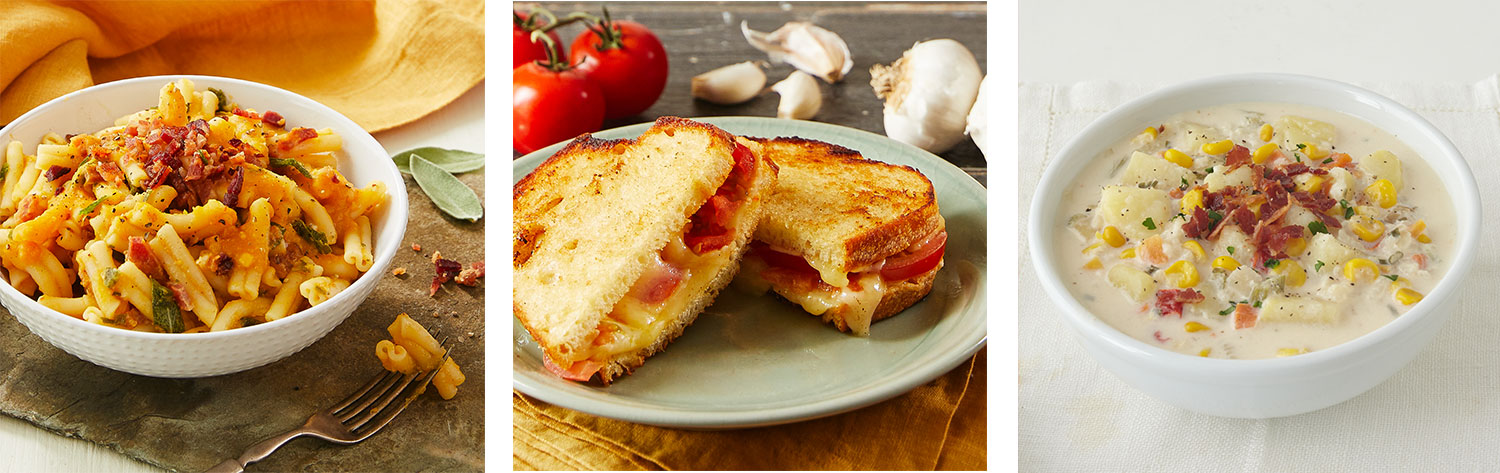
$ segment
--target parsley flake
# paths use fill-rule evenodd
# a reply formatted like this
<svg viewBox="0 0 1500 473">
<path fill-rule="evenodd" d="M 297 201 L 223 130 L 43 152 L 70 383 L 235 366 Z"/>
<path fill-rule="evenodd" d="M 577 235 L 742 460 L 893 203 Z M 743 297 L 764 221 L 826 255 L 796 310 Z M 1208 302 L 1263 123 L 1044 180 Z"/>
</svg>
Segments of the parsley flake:
<svg viewBox="0 0 1500 473">
<path fill-rule="evenodd" d="M 1315 220 L 1307 224 L 1307 226 L 1312 235 L 1315 235 L 1319 233 L 1331 234 L 1324 223 L 1320 221 Z"/>
<path fill-rule="evenodd" d="M 1399 279 L 1399 275 L 1390 274 L 1392 275 L 1388 275 L 1382 276 L 1389 279 L 1394 282 L 1398 280 Z"/>
<path fill-rule="evenodd" d="M 1147 217 L 1141 224 L 1150 230 L 1156 230 L 1156 225 L 1153 220 L 1154 219 Z"/>
<path fill-rule="evenodd" d="M 1279 259 L 1267 259 L 1263 264 L 1266 268 L 1271 269 L 1276 267 L 1279 263 Z"/>
<path fill-rule="evenodd" d="M 1314 270 L 1319 272 L 1321 268 L 1326 264 L 1320 260 L 1315 261 Z"/>
</svg>

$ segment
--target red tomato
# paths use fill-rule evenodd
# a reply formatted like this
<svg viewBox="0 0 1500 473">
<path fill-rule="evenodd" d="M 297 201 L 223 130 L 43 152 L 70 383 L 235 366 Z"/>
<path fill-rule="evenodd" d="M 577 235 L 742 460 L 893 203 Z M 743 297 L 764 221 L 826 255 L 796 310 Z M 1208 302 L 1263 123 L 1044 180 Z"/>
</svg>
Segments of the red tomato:
<svg viewBox="0 0 1500 473">
<path fill-rule="evenodd" d="M 524 154 L 599 129 L 603 121 L 604 111 L 604 97 L 598 86 L 586 78 L 582 72 L 576 69 L 552 70 L 538 62 L 530 62 L 514 69 L 513 80 L 514 148 Z"/>
<path fill-rule="evenodd" d="M 572 41 L 569 60 L 596 82 L 604 92 L 607 104 L 606 119 L 633 116 L 644 111 L 657 101 L 665 87 L 668 75 L 668 57 L 659 39 L 644 25 L 630 21 L 610 21 L 606 15 L 605 20 L 591 27 Z"/>
<path fill-rule="evenodd" d="M 564 369 L 555 364 L 548 357 L 544 356 L 544 367 L 554 374 L 568 380 L 584 382 L 589 381 L 592 377 L 603 365 L 596 361 L 590 360 L 586 360 L 573 363 L 568 369 Z"/>
<path fill-rule="evenodd" d="M 546 51 L 547 47 L 545 41 L 532 41 L 532 32 L 544 25 L 537 24 L 528 15 L 518 12 L 513 12 L 514 68 L 533 61 L 544 61 L 548 59 Z M 566 57 L 561 50 L 562 44 L 556 32 L 550 31 L 544 34 L 550 37 L 558 58 Z"/>
<path fill-rule="evenodd" d="M 817 272 L 805 259 L 799 256 L 780 252 L 772 249 L 765 243 L 758 241 L 752 241 L 750 252 L 763 260 L 772 268 L 790 271 L 796 273 L 807 273 L 816 276 Z"/>
<path fill-rule="evenodd" d="M 925 273 L 938 265 L 942 260 L 946 246 L 947 234 L 944 230 L 904 251 L 888 258 L 881 272 L 881 277 L 887 281 L 901 281 Z"/>
</svg>

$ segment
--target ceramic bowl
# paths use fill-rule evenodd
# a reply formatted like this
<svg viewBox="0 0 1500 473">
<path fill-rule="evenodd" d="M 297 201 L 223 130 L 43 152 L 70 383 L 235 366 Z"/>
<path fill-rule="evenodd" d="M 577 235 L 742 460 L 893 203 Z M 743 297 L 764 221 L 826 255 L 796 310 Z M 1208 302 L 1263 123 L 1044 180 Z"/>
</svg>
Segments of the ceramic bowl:
<svg viewBox="0 0 1500 473">
<path fill-rule="evenodd" d="M 1168 87 L 1139 98 L 1101 116 L 1070 141 L 1046 168 L 1032 203 L 1028 236 L 1038 277 L 1061 315 L 1081 338 L 1083 345 L 1099 364 L 1134 387 L 1168 403 L 1197 412 L 1224 417 L 1269 418 L 1304 413 L 1341 403 L 1378 385 L 1408 363 L 1432 339 L 1455 308 L 1462 285 L 1477 255 L 1481 221 L 1481 205 L 1475 179 L 1462 155 L 1440 131 L 1417 114 L 1387 98 L 1348 84 L 1306 76 L 1275 74 L 1244 74 L 1209 78 Z M 1426 298 L 1396 320 L 1363 336 L 1328 349 L 1292 357 L 1256 360 L 1210 359 L 1176 353 L 1147 344 L 1122 333 L 1089 312 L 1066 288 L 1055 250 L 1064 229 L 1061 194 L 1085 166 L 1108 147 L 1139 131 L 1141 124 L 1189 110 L 1237 102 L 1276 102 L 1308 105 L 1350 114 L 1394 135 L 1420 155 L 1445 185 L 1455 210 L 1456 246 L 1452 267 Z"/>
<path fill-rule="evenodd" d="M 166 83 L 187 77 L 199 89 L 220 88 L 236 102 L 260 111 L 273 110 L 285 116 L 288 126 L 330 128 L 342 138 L 343 150 L 337 154 L 339 170 L 358 187 L 379 179 L 387 185 L 388 203 L 372 218 L 375 262 L 370 271 L 327 302 L 273 322 L 220 332 L 180 334 L 138 332 L 94 324 L 48 309 L 0 279 L 0 304 L 42 339 L 75 356 L 105 367 L 141 375 L 179 378 L 212 376 L 248 370 L 285 358 L 320 339 L 349 316 L 366 298 L 387 271 L 404 236 L 409 209 L 403 177 L 381 145 L 354 122 L 330 108 L 298 94 L 267 85 L 235 79 L 206 76 L 158 76 L 129 79 L 97 85 L 58 98 L 37 107 L 0 130 L 0 145 L 17 139 L 31 155 L 44 133 L 91 133 L 114 124 L 117 118 L 157 105 L 159 91 Z"/>
</svg>

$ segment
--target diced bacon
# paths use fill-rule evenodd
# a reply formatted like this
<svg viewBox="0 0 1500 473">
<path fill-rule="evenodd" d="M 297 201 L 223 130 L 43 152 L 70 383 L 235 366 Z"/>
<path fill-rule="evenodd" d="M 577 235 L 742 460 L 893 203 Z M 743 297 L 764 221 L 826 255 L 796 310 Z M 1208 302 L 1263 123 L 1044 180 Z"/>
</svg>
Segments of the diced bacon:
<svg viewBox="0 0 1500 473">
<path fill-rule="evenodd" d="M 97 172 L 105 181 L 120 187 L 124 187 L 125 180 L 125 176 L 122 170 L 114 162 L 102 161 L 96 168 Z"/>
<path fill-rule="evenodd" d="M 1156 308 L 1162 316 L 1175 315 L 1180 318 L 1182 314 L 1183 305 L 1195 303 L 1203 301 L 1205 298 L 1203 294 L 1193 289 L 1164 289 L 1156 291 Z"/>
<path fill-rule="evenodd" d="M 63 177 L 73 170 L 70 168 L 58 165 L 53 165 L 43 172 L 42 177 L 44 182 L 51 182 Z"/>
<path fill-rule="evenodd" d="M 38 197 L 36 194 L 27 194 L 18 204 L 18 208 L 16 216 L 22 222 L 28 221 L 42 214 L 48 207 L 47 199 Z"/>
<path fill-rule="evenodd" d="M 1338 219 L 1331 215 L 1320 212 L 1315 212 L 1314 216 L 1325 225 L 1325 227 L 1331 231 L 1341 228 L 1342 224 Z"/>
<path fill-rule="evenodd" d="M 185 180 L 192 181 L 202 179 L 206 176 L 203 161 L 196 157 L 192 156 L 188 156 L 183 166 L 181 175 Z"/>
<path fill-rule="evenodd" d="M 1194 209 L 1193 214 L 1182 228 L 1185 235 L 1191 238 L 1206 238 L 1208 234 L 1213 228 L 1213 224 L 1208 212 L 1201 207 Z"/>
<path fill-rule="evenodd" d="M 1245 207 L 1239 207 L 1231 212 L 1226 219 L 1227 222 L 1236 226 L 1243 232 L 1247 234 L 1253 232 L 1256 221 L 1256 216 L 1251 210 Z"/>
<path fill-rule="evenodd" d="M 1231 168 L 1239 166 L 1247 165 L 1251 163 L 1251 153 L 1245 146 L 1235 145 L 1233 149 L 1228 152 L 1226 159 L 1226 164 Z"/>
<path fill-rule="evenodd" d="M 462 271 L 462 265 L 454 260 L 444 259 L 435 255 L 433 260 L 435 267 L 435 275 L 430 289 L 429 296 L 434 296 L 443 283 L 451 280 Z"/>
<path fill-rule="evenodd" d="M 254 120 L 262 119 L 260 115 L 253 112 L 242 109 L 238 107 L 235 107 L 231 114 L 237 115 Z"/>
<path fill-rule="evenodd" d="M 238 208 L 239 196 L 242 190 L 244 179 L 244 173 L 243 168 L 236 166 L 231 172 L 228 185 L 222 202 L 231 208 Z"/>
<path fill-rule="evenodd" d="M 278 127 L 285 127 L 285 120 L 279 113 L 267 110 L 262 117 L 262 122 Z"/>
<path fill-rule="evenodd" d="M 1280 170 L 1289 177 L 1293 177 L 1297 175 L 1309 172 L 1310 168 L 1305 163 L 1299 162 L 1283 165 Z"/>
<path fill-rule="evenodd" d="M 1258 318 L 1256 311 L 1251 304 L 1238 304 L 1235 309 L 1234 314 L 1234 325 L 1235 329 L 1240 329 L 1251 328 L 1255 326 Z"/>
<path fill-rule="evenodd" d="M 1297 225 L 1290 225 L 1280 226 L 1263 222 L 1256 228 L 1251 241 L 1256 248 L 1254 268 L 1259 271 L 1265 271 L 1264 261 L 1273 258 L 1287 258 L 1285 251 L 1291 239 L 1303 237 L 1305 228 Z"/>
<path fill-rule="evenodd" d="M 165 285 L 171 292 L 176 303 L 183 310 L 188 311 L 192 311 L 194 307 L 192 300 L 184 285 L 174 281 Z"/>
<path fill-rule="evenodd" d="M 143 273 L 152 278 L 159 281 L 166 279 L 161 267 L 144 238 L 139 236 L 133 236 L 129 238 L 129 243 L 126 255 L 127 260 L 134 263 Z"/>
<path fill-rule="evenodd" d="M 316 131 L 310 128 L 300 127 L 292 130 L 291 132 L 276 143 L 276 149 L 281 152 L 286 152 L 306 141 L 317 137 L 318 135 Z"/>
<path fill-rule="evenodd" d="M 232 257 L 225 253 L 221 253 L 214 258 L 214 273 L 221 276 L 227 276 L 231 273 L 234 266 L 234 261 Z"/>
<path fill-rule="evenodd" d="M 459 274 L 454 277 L 454 282 L 463 285 L 473 287 L 478 285 L 478 278 L 485 276 L 485 267 L 483 261 L 471 263 L 470 268 L 462 270 Z"/>
<path fill-rule="evenodd" d="M 1337 201 L 1327 194 L 1326 190 L 1317 193 L 1313 193 L 1298 191 L 1291 194 L 1298 204 L 1316 213 L 1320 213 L 1325 212 L 1336 205 Z"/>
</svg>

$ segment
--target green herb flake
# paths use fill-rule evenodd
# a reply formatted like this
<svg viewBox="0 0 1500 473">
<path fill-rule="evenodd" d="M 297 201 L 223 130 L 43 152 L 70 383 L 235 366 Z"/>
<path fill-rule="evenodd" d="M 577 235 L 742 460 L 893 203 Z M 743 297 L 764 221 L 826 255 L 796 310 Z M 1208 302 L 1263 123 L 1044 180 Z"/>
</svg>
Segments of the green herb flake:
<svg viewBox="0 0 1500 473">
<path fill-rule="evenodd" d="M 1398 237 L 1400 236 L 1400 232 L 1399 229 L 1398 229 L 1391 231 L 1391 236 L 1394 237 Z"/>
<path fill-rule="evenodd" d="M 1186 180 L 1184 176 L 1182 179 L 1181 177 L 1181 187 L 1185 189 L 1190 186 L 1187 180 Z"/>
<path fill-rule="evenodd" d="M 1141 224 L 1150 230 L 1156 230 L 1156 225 L 1153 220 L 1154 219 L 1147 217 Z"/>
<path fill-rule="evenodd" d="M 1253 307 L 1256 308 L 1260 308 L 1262 307 L 1262 303 L 1263 301 L 1258 300 L 1254 302 Z"/>
<path fill-rule="evenodd" d="M 1398 275 L 1390 274 L 1392 275 L 1387 275 L 1383 276 L 1394 282 L 1399 280 L 1399 276 Z"/>
<path fill-rule="evenodd" d="M 475 221 L 483 216 L 484 210 L 481 202 L 476 193 L 452 174 L 419 155 L 413 155 L 410 162 L 413 178 L 436 206 L 446 214 L 454 218 Z"/>
<path fill-rule="evenodd" d="M 1296 144 L 1297 149 L 1301 150 L 1306 148 L 1306 145 L 1302 143 L 1297 143 L 1299 144 Z"/>
<path fill-rule="evenodd" d="M 119 272 L 116 268 L 106 268 L 102 274 L 102 279 L 105 286 L 112 288 L 118 280 Z"/>
<path fill-rule="evenodd" d="M 153 279 L 152 284 L 152 316 L 154 323 L 164 331 L 170 333 L 180 333 L 185 329 L 181 311 L 170 290 Z"/>
<path fill-rule="evenodd" d="M 1218 312 L 1219 315 L 1223 316 L 1227 315 L 1231 313 L 1236 309 L 1237 305 L 1231 302 L 1231 304 L 1227 308 L 1223 310 Z"/>
<path fill-rule="evenodd" d="M 1226 249 L 1229 254 L 1232 255 L 1235 253 L 1235 247 L 1233 246 L 1228 246 Z"/>
<path fill-rule="evenodd" d="M 231 113 L 232 111 L 232 107 L 226 94 L 221 90 L 217 88 L 209 88 L 208 90 L 216 96 L 218 104 L 217 108 L 214 112 Z"/>
<path fill-rule="evenodd" d="M 97 199 L 77 212 L 74 217 L 79 218 L 87 216 L 97 209 L 109 195 L 102 196 Z"/>
<path fill-rule="evenodd" d="M 1316 260 L 1314 267 L 1315 272 L 1321 270 L 1321 268 L 1326 264 L 1320 260 Z"/>
<path fill-rule="evenodd" d="M 303 164 L 296 160 L 291 158 L 270 158 L 269 163 L 270 167 L 290 167 L 295 169 L 298 173 L 307 178 L 312 178 L 310 172 Z"/>
<path fill-rule="evenodd" d="M 1214 171 L 1214 167 L 1209 167 L 1204 171 L 1208 174 L 1212 174 Z"/>
<path fill-rule="evenodd" d="M 1311 235 L 1315 235 L 1321 233 L 1327 234 L 1331 234 L 1324 223 L 1320 221 L 1315 220 L 1309 223 L 1308 223 L 1307 227 L 1311 233 Z"/>
<path fill-rule="evenodd" d="M 1271 269 L 1275 268 L 1280 263 L 1278 259 L 1267 259 L 1263 264 L 1266 268 Z"/>
<path fill-rule="evenodd" d="M 240 319 L 240 323 L 242 327 L 249 327 L 263 323 L 258 319 L 254 317 L 247 316 Z"/>
<path fill-rule="evenodd" d="M 320 253 L 325 254 L 331 253 L 332 250 L 327 241 L 327 236 L 313 228 L 313 227 L 301 220 L 294 220 L 292 223 L 293 228 L 298 235 L 306 241 L 314 246 Z"/>
<path fill-rule="evenodd" d="M 1323 159 L 1322 164 L 1326 164 L 1333 163 L 1334 161 L 1334 159 L 1332 158 L 1328 158 L 1324 160 Z"/>
<path fill-rule="evenodd" d="M 434 147 L 422 147 L 401 152 L 391 156 L 400 171 L 407 174 L 412 174 L 410 161 L 412 156 L 418 156 L 446 171 L 455 174 L 476 170 L 484 166 L 485 155 L 468 151 L 447 149 Z M 1184 186 L 1186 182 L 1184 178 Z"/>
</svg>

